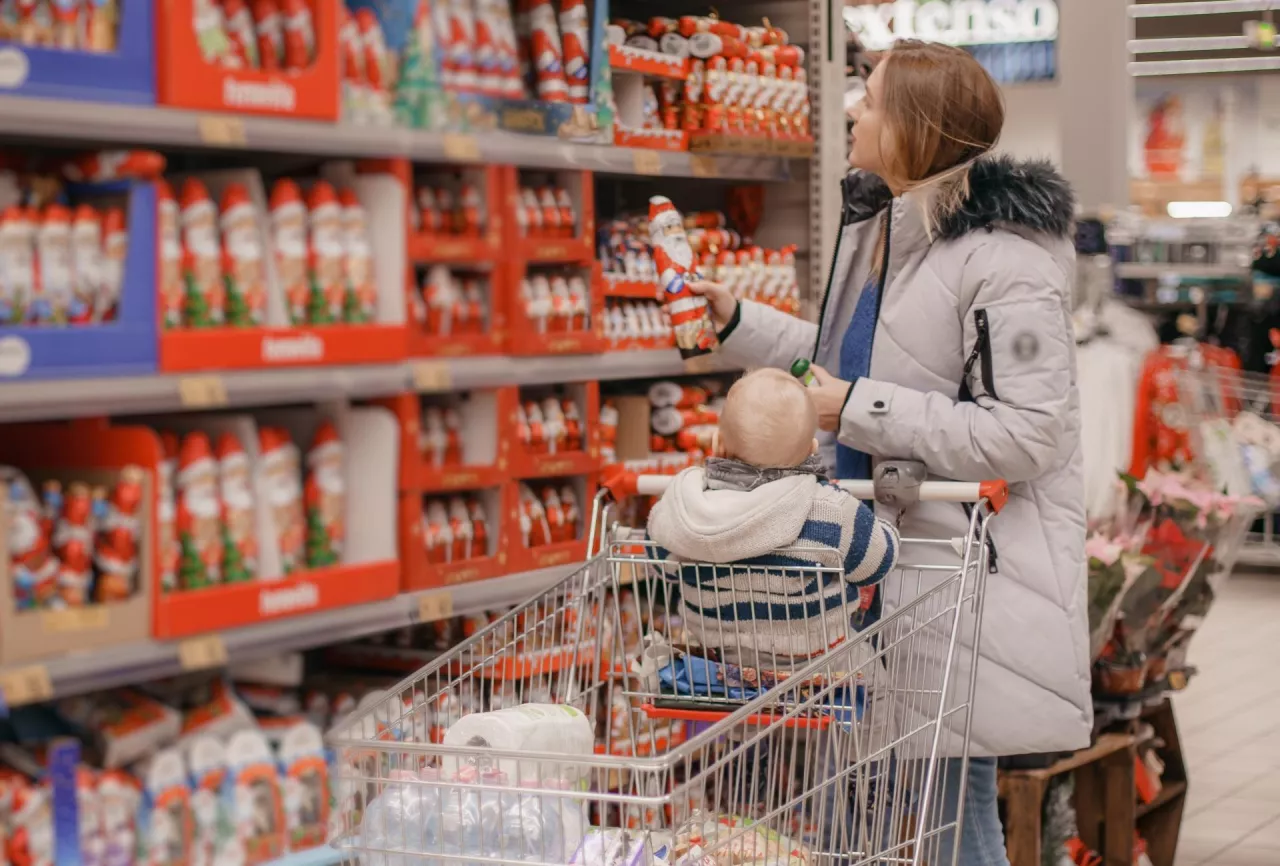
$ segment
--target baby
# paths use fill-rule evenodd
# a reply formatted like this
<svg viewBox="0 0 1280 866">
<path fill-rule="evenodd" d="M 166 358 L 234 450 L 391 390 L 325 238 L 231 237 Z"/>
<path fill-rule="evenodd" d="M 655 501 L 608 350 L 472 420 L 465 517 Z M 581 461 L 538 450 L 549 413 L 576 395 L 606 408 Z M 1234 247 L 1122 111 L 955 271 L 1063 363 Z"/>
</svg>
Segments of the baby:
<svg viewBox="0 0 1280 866">
<path fill-rule="evenodd" d="M 880 582 L 895 565 L 900 541 L 895 528 L 845 491 L 828 481 L 817 451 L 817 411 L 800 381 L 780 370 L 761 369 L 742 377 L 728 392 L 706 467 L 688 468 L 675 477 L 650 514 L 648 530 L 658 558 L 679 563 L 683 615 L 691 636 L 704 647 L 719 650 L 725 662 L 775 670 L 783 669 L 829 650 L 850 634 L 862 589 Z M 698 566 L 694 563 L 713 563 L 731 567 Z"/>
</svg>

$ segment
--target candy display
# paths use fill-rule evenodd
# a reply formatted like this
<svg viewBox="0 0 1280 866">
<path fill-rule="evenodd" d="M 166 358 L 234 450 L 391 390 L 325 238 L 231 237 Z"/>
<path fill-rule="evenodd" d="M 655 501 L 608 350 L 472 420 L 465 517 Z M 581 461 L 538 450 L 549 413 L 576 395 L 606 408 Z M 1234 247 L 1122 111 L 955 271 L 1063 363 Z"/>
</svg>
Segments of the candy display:
<svg viewBox="0 0 1280 866">
<path fill-rule="evenodd" d="M 417 187 L 414 204 L 410 213 L 412 230 L 430 235 L 452 235 L 477 238 L 489 228 L 489 219 L 484 192 L 475 182 L 456 176 L 431 178 L 432 183 L 425 183 Z"/>
<path fill-rule="evenodd" d="M 244 0 L 194 0 L 192 25 L 203 61 L 232 69 L 297 72 L 311 65 L 315 58 L 315 26 L 306 0 L 285 0 L 280 5 L 272 0 L 256 0 L 251 6 Z"/>
<path fill-rule="evenodd" d="M 572 485 L 550 481 L 540 482 L 523 482 L 518 485 L 519 517 L 521 540 L 524 547 L 532 548 L 574 540 L 580 536 L 582 516 L 579 507 L 578 496 Z"/>
<path fill-rule="evenodd" d="M 579 403 L 573 398 L 550 395 L 541 398 L 522 399 L 516 409 L 516 437 L 520 448 L 528 454 L 555 454 L 567 452 L 578 452 L 583 451 L 586 431 L 583 425 L 583 411 Z"/>
<path fill-rule="evenodd" d="M 523 237 L 551 238 L 572 237 L 578 232 L 578 217 L 570 191 L 563 187 L 546 185 L 538 187 L 523 186 L 519 189 L 515 217 L 519 233 Z"/>
<path fill-rule="evenodd" d="M 804 49 L 791 44 L 786 32 L 765 22 L 761 25 L 744 26 L 713 17 L 683 16 L 676 18 L 653 17 L 646 22 L 616 18 L 606 30 L 609 45 L 688 59 L 681 76 L 666 78 L 656 85 L 643 84 L 639 115 L 625 125 L 632 131 L 655 130 L 682 131 L 692 135 L 691 146 L 698 150 L 698 137 L 703 136 L 705 145 L 715 149 L 723 144 L 723 137 L 740 137 L 763 143 L 806 142 L 811 139 L 809 93 Z"/>
<path fill-rule="evenodd" d="M 420 290 L 421 304 L 418 308 L 422 324 L 429 335 L 437 337 L 485 334 L 490 328 L 489 319 L 492 294 L 490 276 L 483 272 L 466 272 L 443 265 L 434 265 L 425 270 Z"/>
<path fill-rule="evenodd" d="M 727 225 L 727 217 L 717 210 L 687 213 L 684 220 L 686 237 L 697 264 L 696 271 L 706 278 L 724 284 L 736 297 L 760 302 L 795 315 L 800 315 L 799 282 L 795 260 L 796 246 L 774 249 L 757 246 Z M 647 217 L 619 217 L 605 223 L 597 230 L 597 254 L 603 266 L 606 293 L 614 286 L 625 283 L 653 283 L 656 298 L 658 277 L 649 236 L 650 229 Z"/>
<path fill-rule="evenodd" d="M 591 305 L 590 292 L 586 277 L 577 269 L 539 267 L 530 270 L 529 275 L 521 279 L 519 286 L 519 302 L 525 317 L 537 334 L 588 330 L 591 324 Z"/>
<path fill-rule="evenodd" d="M 5 8 L 0 18 L 0 41 L 16 43 L 20 45 L 95 53 L 111 52 L 116 49 L 120 14 L 120 4 L 111 0 L 101 3 L 81 4 L 64 0 L 40 0 L 40 2 L 19 2 Z"/>
<path fill-rule="evenodd" d="M 15 467 L 0 467 L 0 475 L 6 488 L 11 517 L 9 552 L 15 607 L 19 610 L 75 608 L 123 601 L 138 592 L 140 553 L 146 541 L 141 513 L 146 480 L 140 466 L 124 466 L 109 486 L 76 481 L 65 483 L 52 479 L 45 482 L 39 494 L 25 474 Z"/>
<path fill-rule="evenodd" d="M 351 122 L 385 125 L 394 121 L 392 98 L 397 88 L 399 76 L 397 55 L 388 48 L 380 20 L 371 8 L 352 9 L 342 6 L 339 18 L 340 66 L 344 119 Z"/>
<path fill-rule="evenodd" d="M 422 533 L 429 563 L 438 564 L 459 562 L 490 554 L 489 541 L 497 535 L 490 527 L 489 518 L 482 498 L 469 495 L 444 498 L 428 497 L 424 503 L 422 518 Z"/>
<path fill-rule="evenodd" d="M 656 301 L 632 300 L 618 300 L 610 298 L 606 300 L 605 318 L 603 324 L 605 338 L 609 349 L 638 348 L 643 349 L 672 347 L 676 345 L 669 315 L 665 307 Z"/>
</svg>

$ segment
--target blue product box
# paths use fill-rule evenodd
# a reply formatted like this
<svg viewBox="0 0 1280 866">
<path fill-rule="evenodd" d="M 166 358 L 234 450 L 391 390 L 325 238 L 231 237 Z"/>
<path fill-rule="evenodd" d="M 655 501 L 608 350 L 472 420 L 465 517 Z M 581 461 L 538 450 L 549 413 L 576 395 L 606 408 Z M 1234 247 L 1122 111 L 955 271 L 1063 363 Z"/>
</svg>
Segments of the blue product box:
<svg viewBox="0 0 1280 866">
<path fill-rule="evenodd" d="M 158 322 L 156 304 L 157 235 L 156 186 L 148 181 L 120 184 L 69 187 L 74 200 L 92 199 L 93 193 L 128 190 L 127 218 L 128 240 L 117 319 L 106 323 L 58 326 L 52 325 L 0 326 L 0 382 L 9 380 L 57 379 L 150 374 L 158 367 Z"/>
<path fill-rule="evenodd" d="M 0 43 L 0 92 L 33 97 L 150 105 L 156 102 L 154 8 L 152 0 L 121 0 L 116 51 L 100 53 Z"/>
</svg>

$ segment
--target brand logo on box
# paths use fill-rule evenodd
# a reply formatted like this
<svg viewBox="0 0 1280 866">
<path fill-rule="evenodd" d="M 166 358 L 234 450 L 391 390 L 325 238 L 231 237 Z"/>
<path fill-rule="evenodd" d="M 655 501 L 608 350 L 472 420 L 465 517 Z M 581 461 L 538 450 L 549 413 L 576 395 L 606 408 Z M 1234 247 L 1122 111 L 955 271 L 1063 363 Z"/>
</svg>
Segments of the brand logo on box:
<svg viewBox="0 0 1280 866">
<path fill-rule="evenodd" d="M 264 337 L 261 346 L 262 359 L 267 362 L 288 362 L 321 360 L 324 356 L 324 341 L 312 333 L 291 337 Z"/>
<path fill-rule="evenodd" d="M 224 82 L 223 98 L 226 105 L 239 108 L 251 108 L 286 112 L 294 110 L 296 103 L 296 91 L 294 87 L 282 81 L 261 82 L 241 81 L 229 76 Z"/>
<path fill-rule="evenodd" d="M 259 595 L 259 616 L 266 617 L 305 610 L 317 607 L 320 602 L 320 594 L 317 586 L 309 582 L 304 582 L 295 586 L 273 590 L 265 588 Z"/>
</svg>

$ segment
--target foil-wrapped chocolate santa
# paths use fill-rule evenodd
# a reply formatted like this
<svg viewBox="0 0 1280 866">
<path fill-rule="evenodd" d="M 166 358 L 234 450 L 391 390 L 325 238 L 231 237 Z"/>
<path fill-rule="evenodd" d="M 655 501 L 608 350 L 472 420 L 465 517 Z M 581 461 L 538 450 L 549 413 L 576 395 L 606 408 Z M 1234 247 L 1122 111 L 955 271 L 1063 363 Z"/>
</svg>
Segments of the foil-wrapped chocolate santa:
<svg viewBox="0 0 1280 866">
<path fill-rule="evenodd" d="M 718 344 L 716 333 L 705 298 L 691 291 L 686 284 L 686 279 L 692 277 L 693 254 L 685 232 L 681 215 L 667 197 L 655 196 L 650 199 L 649 223 L 650 241 L 654 251 L 654 259 L 663 291 L 663 302 L 669 313 L 677 345 L 683 358 L 691 358 L 710 353 Z"/>
</svg>

